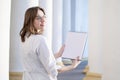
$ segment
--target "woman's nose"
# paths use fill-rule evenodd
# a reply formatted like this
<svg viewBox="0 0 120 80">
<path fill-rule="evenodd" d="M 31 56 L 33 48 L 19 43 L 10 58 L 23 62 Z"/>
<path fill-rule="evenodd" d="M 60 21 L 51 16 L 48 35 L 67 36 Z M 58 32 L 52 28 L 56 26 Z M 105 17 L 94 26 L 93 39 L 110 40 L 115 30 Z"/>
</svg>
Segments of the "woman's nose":
<svg viewBox="0 0 120 80">
<path fill-rule="evenodd" d="M 41 20 L 41 22 L 45 22 L 46 18 L 47 17 L 42 17 Z"/>
<path fill-rule="evenodd" d="M 42 17 L 41 22 L 45 22 L 45 18 L 43 18 Z"/>
</svg>

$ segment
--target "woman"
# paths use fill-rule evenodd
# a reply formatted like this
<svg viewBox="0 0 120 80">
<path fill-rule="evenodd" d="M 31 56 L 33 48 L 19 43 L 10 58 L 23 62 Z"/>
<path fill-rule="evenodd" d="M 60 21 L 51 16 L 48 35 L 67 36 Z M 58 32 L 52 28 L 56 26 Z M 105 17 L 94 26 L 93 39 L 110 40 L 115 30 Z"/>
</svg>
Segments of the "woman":
<svg viewBox="0 0 120 80">
<path fill-rule="evenodd" d="M 24 66 L 23 80 L 57 80 L 57 76 L 58 72 L 62 72 L 66 71 L 71 70 L 77 67 L 80 62 L 77 57 L 73 62 L 72 65 L 68 66 L 63 66 L 59 68 L 57 67 L 56 62 L 56 58 L 61 57 L 62 54 L 64 50 L 64 46 L 63 45 L 57 54 L 53 55 L 52 51 L 48 46 L 47 40 L 46 39 L 42 34 L 44 30 L 45 25 L 45 21 L 46 17 L 45 16 L 45 12 L 43 8 L 37 7 L 32 7 L 28 9 L 27 10 L 25 14 L 24 24 L 22 29 L 21 29 L 20 33 L 22 44 L 22 48 L 23 52 L 22 52 L 23 68 Z"/>
</svg>

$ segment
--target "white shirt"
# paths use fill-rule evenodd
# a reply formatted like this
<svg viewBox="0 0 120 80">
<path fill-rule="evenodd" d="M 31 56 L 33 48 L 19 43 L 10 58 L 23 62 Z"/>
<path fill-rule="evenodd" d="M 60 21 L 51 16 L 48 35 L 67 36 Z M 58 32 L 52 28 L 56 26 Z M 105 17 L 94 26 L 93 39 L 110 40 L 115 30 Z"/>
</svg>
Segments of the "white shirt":
<svg viewBox="0 0 120 80">
<path fill-rule="evenodd" d="M 24 71 L 23 76 L 23 80 L 57 80 L 57 75 L 58 73 L 56 67 L 56 61 L 54 57 L 51 49 L 49 49 L 48 44 L 45 37 L 41 35 L 31 35 L 30 37 L 25 39 L 25 42 L 22 43 L 22 49 L 23 51 L 22 56 Z"/>
</svg>

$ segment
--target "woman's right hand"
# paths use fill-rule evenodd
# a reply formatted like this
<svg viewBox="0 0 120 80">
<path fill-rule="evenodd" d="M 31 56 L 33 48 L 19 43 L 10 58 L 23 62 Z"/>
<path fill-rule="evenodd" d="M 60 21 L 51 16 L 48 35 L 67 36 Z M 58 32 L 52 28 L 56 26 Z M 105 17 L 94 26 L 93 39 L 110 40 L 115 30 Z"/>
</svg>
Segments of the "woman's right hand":
<svg viewBox="0 0 120 80">
<path fill-rule="evenodd" d="M 70 65 L 74 68 L 75 68 L 79 65 L 81 61 L 80 62 L 79 55 L 76 59 L 72 59 L 72 65 Z"/>
<path fill-rule="evenodd" d="M 74 69 L 80 64 L 80 60 L 78 56 L 76 59 L 72 59 L 72 64 L 68 66 L 63 66 L 59 69 L 58 70 L 59 73 L 67 71 Z"/>
</svg>

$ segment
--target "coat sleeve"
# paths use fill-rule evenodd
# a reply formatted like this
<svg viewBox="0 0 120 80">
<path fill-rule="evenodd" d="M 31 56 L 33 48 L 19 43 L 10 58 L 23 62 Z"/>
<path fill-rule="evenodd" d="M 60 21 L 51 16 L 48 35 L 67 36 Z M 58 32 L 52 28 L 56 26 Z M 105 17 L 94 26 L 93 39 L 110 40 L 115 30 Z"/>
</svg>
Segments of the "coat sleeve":
<svg viewBox="0 0 120 80">
<path fill-rule="evenodd" d="M 54 79 L 56 77 L 58 73 L 56 67 L 56 61 L 53 54 L 51 49 L 49 49 L 47 42 L 45 38 L 44 37 L 41 41 L 39 47 L 38 45 L 38 50 L 37 50 L 39 55 L 38 55 L 40 60 L 42 63 L 44 67 L 50 76 L 51 75 Z"/>
</svg>

